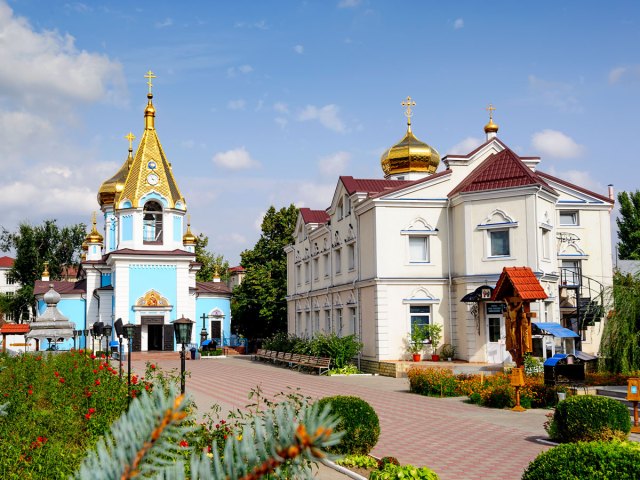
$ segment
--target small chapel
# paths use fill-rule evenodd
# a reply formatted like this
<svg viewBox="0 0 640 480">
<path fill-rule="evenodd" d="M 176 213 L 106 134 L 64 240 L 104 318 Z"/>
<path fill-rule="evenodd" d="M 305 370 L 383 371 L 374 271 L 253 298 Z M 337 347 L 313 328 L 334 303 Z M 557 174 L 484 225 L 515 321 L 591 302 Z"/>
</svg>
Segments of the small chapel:
<svg viewBox="0 0 640 480">
<path fill-rule="evenodd" d="M 91 336 L 92 324 L 99 322 L 113 326 L 119 318 L 123 324 L 131 323 L 136 326 L 133 344 L 133 351 L 171 351 L 176 349 L 172 321 L 184 316 L 196 322 L 192 331 L 192 344 L 205 335 L 220 345 L 228 344 L 231 335 L 230 290 L 217 274 L 211 282 L 196 281 L 196 274 L 201 266 L 196 260 L 195 248 L 197 239 L 191 230 L 186 201 L 181 192 L 158 136 L 155 124 L 156 110 L 153 103 L 152 80 L 155 76 L 150 70 L 145 76 L 148 80 L 148 102 L 144 112 L 144 129 L 134 156 L 134 135 L 130 132 L 126 137 L 129 142 L 128 156 L 118 171 L 102 183 L 97 194 L 103 225 L 102 233 L 98 230 L 96 214 L 82 247 L 82 259 L 76 282 L 50 281 L 46 271 L 35 285 L 34 292 L 38 301 L 38 311 L 42 314 L 46 309 L 45 294 L 52 288 L 61 296 L 56 308 L 74 325 L 73 339 L 51 339 L 59 349 L 95 346 L 95 340 Z M 112 337 L 117 339 L 114 327 Z"/>
</svg>

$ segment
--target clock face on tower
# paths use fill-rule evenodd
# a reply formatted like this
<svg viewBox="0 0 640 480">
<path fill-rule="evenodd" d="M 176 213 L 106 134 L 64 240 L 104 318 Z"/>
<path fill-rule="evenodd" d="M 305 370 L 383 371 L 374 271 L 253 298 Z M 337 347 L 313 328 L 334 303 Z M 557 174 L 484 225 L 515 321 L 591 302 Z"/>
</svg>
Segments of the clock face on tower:
<svg viewBox="0 0 640 480">
<path fill-rule="evenodd" d="M 159 176 L 154 173 L 150 173 L 147 177 L 147 183 L 153 186 L 157 185 L 159 181 Z"/>
</svg>

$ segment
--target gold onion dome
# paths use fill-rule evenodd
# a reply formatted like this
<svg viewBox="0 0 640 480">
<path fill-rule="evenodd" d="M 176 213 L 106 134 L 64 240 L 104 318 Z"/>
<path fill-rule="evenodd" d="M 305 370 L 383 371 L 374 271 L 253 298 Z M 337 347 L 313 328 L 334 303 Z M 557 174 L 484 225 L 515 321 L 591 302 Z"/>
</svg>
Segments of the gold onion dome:
<svg viewBox="0 0 640 480">
<path fill-rule="evenodd" d="M 125 138 L 129 140 L 129 145 L 128 156 L 126 160 L 114 176 L 103 182 L 99 189 L 97 197 L 100 206 L 114 204 L 116 195 L 122 192 L 128 174 L 133 160 L 133 154 L 132 143 L 135 138 L 135 136 L 130 132 Z"/>
<path fill-rule="evenodd" d="M 187 225 L 187 230 L 185 234 L 183 236 L 183 244 L 186 245 L 196 245 L 197 241 L 197 237 L 191 232 L 190 227 L 190 222 L 188 222 Z"/>
<path fill-rule="evenodd" d="M 416 105 L 408 96 L 406 102 L 402 102 L 402 105 L 407 107 L 405 114 L 407 117 L 407 132 L 402 140 L 384 152 L 381 157 L 381 165 L 385 175 L 389 175 L 413 172 L 420 172 L 435 173 L 440 161 L 440 155 L 434 148 L 416 138 L 411 129 L 411 107 Z"/>
<path fill-rule="evenodd" d="M 85 241 L 87 244 L 96 243 L 102 243 L 103 241 L 103 236 L 97 231 L 96 226 L 96 215 L 94 211 L 92 221 L 92 229 L 88 235 L 86 237 Z"/>
<path fill-rule="evenodd" d="M 490 114 L 489 122 L 484 126 L 484 129 L 485 133 L 497 133 L 499 129 L 499 126 L 493 122 L 492 115 L 493 111 L 495 111 L 495 108 L 491 103 L 487 109 L 488 110 Z"/>
</svg>

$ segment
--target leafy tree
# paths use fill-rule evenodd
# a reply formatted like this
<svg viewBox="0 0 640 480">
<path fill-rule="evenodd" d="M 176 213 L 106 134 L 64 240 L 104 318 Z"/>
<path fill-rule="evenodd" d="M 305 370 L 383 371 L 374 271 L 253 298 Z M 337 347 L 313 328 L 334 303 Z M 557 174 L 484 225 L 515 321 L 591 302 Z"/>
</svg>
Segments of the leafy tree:
<svg viewBox="0 0 640 480">
<path fill-rule="evenodd" d="M 618 201 L 620 205 L 620 217 L 616 219 L 619 231 L 618 232 L 619 241 L 618 246 L 619 259 L 632 260 L 640 260 L 640 190 L 633 192 L 620 192 L 618 195 Z"/>
<path fill-rule="evenodd" d="M 640 370 L 640 272 L 633 274 L 626 274 L 615 272 L 610 293 L 610 305 L 611 309 L 604 327 L 600 348 L 600 353 L 603 359 L 600 367 L 607 371 L 617 373 L 628 373 Z"/>
<path fill-rule="evenodd" d="M 227 281 L 229 276 L 229 264 L 227 260 L 225 260 L 223 255 L 218 255 L 206 249 L 209 241 L 208 237 L 201 233 L 198 237 L 195 247 L 196 261 L 202 264 L 201 268 L 197 273 L 195 278 L 199 281 L 212 281 L 215 273 L 216 269 L 223 282 Z"/>
<path fill-rule="evenodd" d="M 245 271 L 245 275 L 241 284 L 235 289 L 232 304 L 232 313 L 234 322 L 240 332 L 248 337 L 263 338 L 270 336 L 277 332 L 286 330 L 287 320 L 287 305 L 286 300 L 287 286 L 286 255 L 283 249 L 293 242 L 293 234 L 299 210 L 292 204 L 288 207 L 277 210 L 272 205 L 266 213 L 261 226 L 262 234 L 253 249 L 241 252 L 241 264 Z"/>
<path fill-rule="evenodd" d="M 0 233 L 0 252 L 14 251 L 16 256 L 14 264 L 6 276 L 22 285 L 10 302 L 9 311 L 13 312 L 15 321 L 20 323 L 28 318 L 28 309 L 31 308 L 34 315 L 33 288 L 36 280 L 40 279 L 44 268 L 44 261 L 49 263 L 48 269 L 52 280 L 59 280 L 66 269 L 70 267 L 77 267 L 80 261 L 81 245 L 86 235 L 86 225 L 82 223 L 61 228 L 56 224 L 56 220 L 45 220 L 41 225 L 33 226 L 26 222 L 21 223 L 16 232 L 11 232 L 3 227 Z"/>
</svg>

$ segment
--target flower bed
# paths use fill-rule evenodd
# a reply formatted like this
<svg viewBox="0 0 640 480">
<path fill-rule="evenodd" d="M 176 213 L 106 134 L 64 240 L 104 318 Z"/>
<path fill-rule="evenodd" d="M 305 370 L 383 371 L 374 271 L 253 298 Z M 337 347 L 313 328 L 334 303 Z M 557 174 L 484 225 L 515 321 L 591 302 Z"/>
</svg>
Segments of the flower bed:
<svg viewBox="0 0 640 480">
<path fill-rule="evenodd" d="M 413 367 L 407 373 L 410 383 L 410 391 L 422 395 L 443 397 L 468 396 L 470 402 L 488 407 L 497 408 L 511 407 L 515 405 L 515 390 L 510 384 L 509 377 L 503 373 L 485 376 L 480 375 L 455 374 L 448 368 L 419 368 Z M 566 388 L 561 386 L 557 387 L 544 385 L 543 376 L 539 374 L 525 376 L 525 386 L 521 390 L 521 404 L 526 408 L 543 408 L 553 406 L 557 403 L 557 392 L 566 392 Z"/>
</svg>

